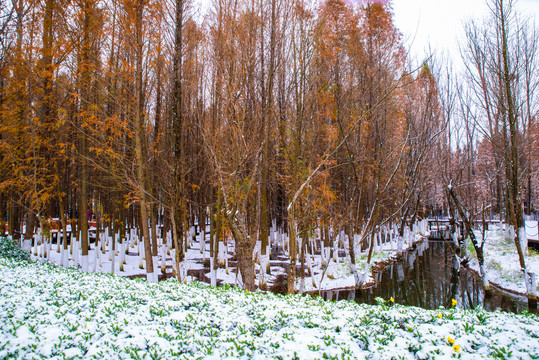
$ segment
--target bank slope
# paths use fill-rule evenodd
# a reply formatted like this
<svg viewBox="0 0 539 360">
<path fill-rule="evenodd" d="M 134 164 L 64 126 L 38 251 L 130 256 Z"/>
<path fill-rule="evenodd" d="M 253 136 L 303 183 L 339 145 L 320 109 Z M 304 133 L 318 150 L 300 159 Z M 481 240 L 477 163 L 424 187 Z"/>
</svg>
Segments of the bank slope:
<svg viewBox="0 0 539 360">
<path fill-rule="evenodd" d="M 252 293 L 229 287 L 212 288 L 201 283 L 179 284 L 172 280 L 151 285 L 142 280 L 131 280 L 104 274 L 89 274 L 44 264 L 30 263 L 0 259 L 0 358 L 107 359 L 221 359 L 225 358 L 266 359 L 309 359 L 332 358 L 338 359 L 451 358 L 473 359 L 500 356 L 527 359 L 539 359 L 539 318 L 535 315 L 518 315 L 503 313 L 488 313 L 478 310 L 443 309 L 432 311 L 396 305 L 366 306 L 345 301 L 329 302 L 307 297 Z"/>
</svg>

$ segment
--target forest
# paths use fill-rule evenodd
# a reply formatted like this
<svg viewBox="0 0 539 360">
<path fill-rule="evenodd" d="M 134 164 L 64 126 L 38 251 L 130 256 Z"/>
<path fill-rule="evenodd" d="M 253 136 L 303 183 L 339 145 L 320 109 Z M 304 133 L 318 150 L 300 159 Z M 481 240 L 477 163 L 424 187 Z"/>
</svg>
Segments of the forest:
<svg viewBox="0 0 539 360">
<path fill-rule="evenodd" d="M 510 226 L 514 252 L 518 252 L 520 268 L 529 276 L 534 276 L 525 261 L 524 217 L 537 215 L 539 180 L 538 68 L 539 36 L 534 23 L 519 12 L 512 0 L 488 0 L 489 17 L 465 23 L 466 38 L 460 45 L 465 71 L 455 71 L 449 59 L 434 53 L 417 63 L 408 53 L 394 19 L 391 1 L 301 0 L 210 0 L 205 7 L 190 0 L 2 0 L 0 7 L 0 216 L 2 231 L 29 248 L 37 242 L 50 242 L 52 230 L 62 235 L 65 254 L 73 242 L 80 246 L 82 271 L 88 271 L 89 228 L 112 237 L 112 251 L 124 250 L 127 237 L 140 238 L 148 281 L 157 281 L 159 253 L 173 250 L 176 278 L 185 276 L 180 269 L 194 233 L 201 234 L 203 246 L 209 245 L 210 266 L 217 270 L 220 244 L 233 242 L 244 289 L 264 288 L 254 269 L 268 265 L 275 232 L 287 237 L 283 244 L 289 265 L 287 292 L 296 292 L 297 268 L 303 273 L 306 255 L 314 253 L 313 238 L 328 250 L 338 241 L 346 253 L 357 286 L 362 286 L 362 269 L 356 269 L 356 256 L 367 253 L 369 265 L 377 234 L 383 231 L 402 238 L 421 219 L 453 216 L 461 221 L 482 263 L 483 243 L 473 235 L 472 222 L 494 218 Z M 529 297 L 536 297 L 534 289 L 527 288 Z"/>
</svg>

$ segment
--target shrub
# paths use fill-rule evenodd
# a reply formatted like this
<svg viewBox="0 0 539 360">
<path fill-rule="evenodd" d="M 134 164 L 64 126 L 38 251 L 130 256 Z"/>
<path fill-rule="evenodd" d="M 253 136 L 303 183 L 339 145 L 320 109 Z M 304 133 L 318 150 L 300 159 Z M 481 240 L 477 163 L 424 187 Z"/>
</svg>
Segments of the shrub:
<svg viewBox="0 0 539 360">
<path fill-rule="evenodd" d="M 12 259 L 16 261 L 20 261 L 24 260 L 29 261 L 30 259 L 30 253 L 22 249 L 20 245 L 16 242 L 6 237 L 0 237 L 0 257 Z"/>
</svg>

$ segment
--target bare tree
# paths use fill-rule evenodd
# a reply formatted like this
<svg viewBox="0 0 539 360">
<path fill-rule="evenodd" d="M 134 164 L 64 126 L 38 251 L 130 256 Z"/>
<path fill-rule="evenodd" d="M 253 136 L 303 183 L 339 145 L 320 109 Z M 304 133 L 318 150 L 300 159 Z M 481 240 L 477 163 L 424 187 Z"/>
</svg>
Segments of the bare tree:
<svg viewBox="0 0 539 360">
<path fill-rule="evenodd" d="M 474 94 L 474 103 L 468 102 L 466 106 L 477 113 L 474 120 L 482 134 L 492 145 L 496 160 L 503 169 L 503 185 L 505 189 L 505 200 L 506 222 L 515 229 L 514 241 L 525 280 L 529 301 L 536 301 L 535 287 L 533 283 L 534 275 L 526 267 L 524 252 L 527 242 L 524 227 L 522 200 L 522 185 L 521 180 L 523 172 L 522 161 L 524 132 L 533 112 L 532 106 L 538 79 L 529 71 L 535 67 L 536 60 L 536 47 L 537 37 L 532 24 L 521 19 L 517 13 L 512 0 L 492 0 L 488 2 L 490 14 L 483 27 L 471 21 L 466 27 L 467 43 L 462 52 L 469 76 L 469 84 Z M 496 189 L 500 191 L 500 184 Z"/>
</svg>

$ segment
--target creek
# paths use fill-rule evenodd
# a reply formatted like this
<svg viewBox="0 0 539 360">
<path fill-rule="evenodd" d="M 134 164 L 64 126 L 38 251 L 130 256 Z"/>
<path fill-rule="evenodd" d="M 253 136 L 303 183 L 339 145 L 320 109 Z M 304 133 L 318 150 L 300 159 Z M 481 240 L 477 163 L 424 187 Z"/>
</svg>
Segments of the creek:
<svg viewBox="0 0 539 360">
<path fill-rule="evenodd" d="M 440 307 L 451 308 L 453 299 L 458 300 L 458 307 L 468 309 L 480 306 L 489 311 L 500 310 L 510 312 L 519 313 L 524 310 L 537 313 L 537 308 L 528 308 L 527 299 L 520 295 L 510 293 L 494 287 L 489 294 L 485 294 L 479 276 L 473 271 L 459 265 L 458 261 L 450 245 L 444 241 L 434 240 L 425 240 L 403 254 L 400 258 L 374 273 L 375 285 L 357 291 L 344 289 L 322 291 L 320 295 L 327 300 L 339 300 L 344 299 L 353 300 L 359 303 L 376 304 L 377 296 L 388 301 L 391 297 L 399 304 L 421 307 L 427 309 L 436 309 Z"/>
</svg>

